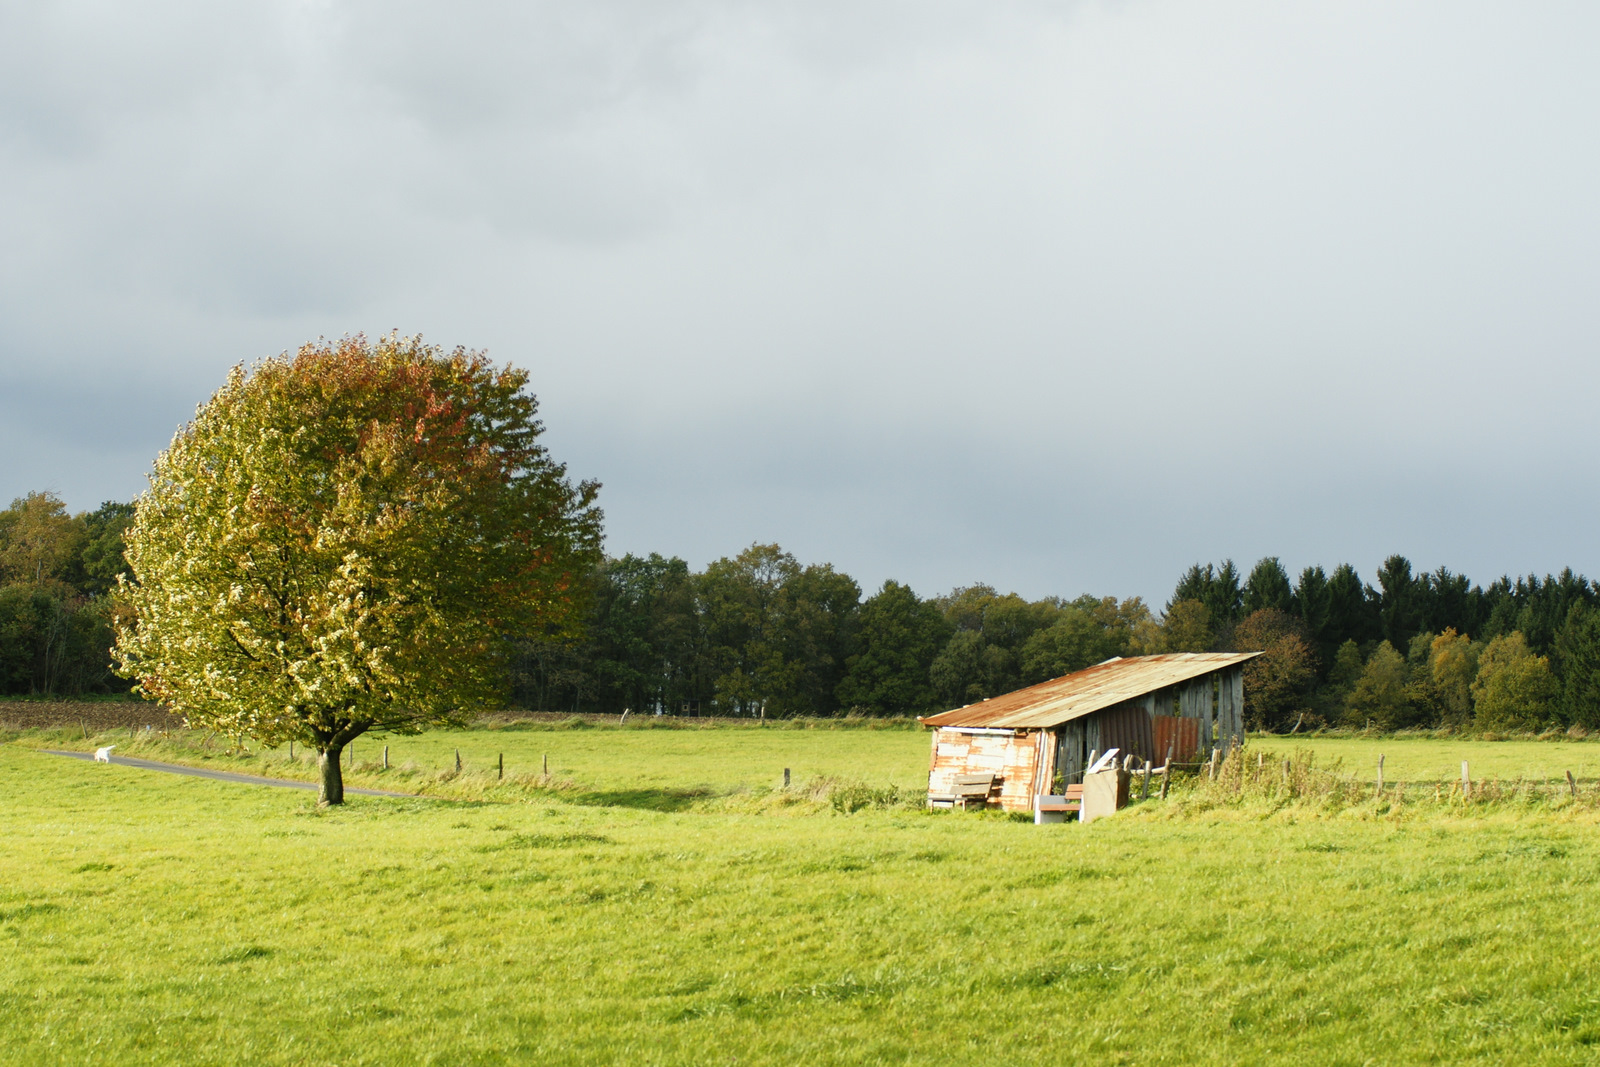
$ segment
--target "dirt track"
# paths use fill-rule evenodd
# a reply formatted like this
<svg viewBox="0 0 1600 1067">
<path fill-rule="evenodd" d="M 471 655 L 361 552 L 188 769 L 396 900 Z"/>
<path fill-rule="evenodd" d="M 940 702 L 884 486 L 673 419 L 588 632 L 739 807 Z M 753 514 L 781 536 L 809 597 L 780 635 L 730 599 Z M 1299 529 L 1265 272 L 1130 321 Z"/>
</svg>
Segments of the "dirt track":
<svg viewBox="0 0 1600 1067">
<path fill-rule="evenodd" d="M 227 772 L 112 755 L 108 761 L 113 765 L 130 767 L 235 783 L 315 790 L 319 788 L 317 783 Z M 345 793 L 371 796 L 398 797 L 410 797 L 415 795 L 345 786 Z M 93 753 L 55 750 L 42 750 L 48 754 L 84 760 L 93 760 Z"/>
</svg>

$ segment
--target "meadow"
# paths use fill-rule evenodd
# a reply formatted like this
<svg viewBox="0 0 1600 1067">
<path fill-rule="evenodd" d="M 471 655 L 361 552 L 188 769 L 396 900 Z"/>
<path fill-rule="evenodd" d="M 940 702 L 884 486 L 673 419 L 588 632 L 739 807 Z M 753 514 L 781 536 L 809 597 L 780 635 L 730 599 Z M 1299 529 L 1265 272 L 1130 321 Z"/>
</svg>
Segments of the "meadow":
<svg viewBox="0 0 1600 1067">
<path fill-rule="evenodd" d="M 1166 803 L 1152 801 L 1095 824 L 1040 827 L 1001 815 L 922 812 L 914 795 L 926 770 L 927 736 L 911 729 L 618 729 L 551 725 L 393 738 L 388 773 L 358 755 L 353 779 L 456 797 L 356 798 L 343 809 L 318 811 L 308 793 L 190 779 L 45 755 L 38 745 L 67 746 L 64 732 L 13 733 L 0 748 L 0 1028 L 13 1063 L 1012 1063 L 1113 1063 L 1588 1063 L 1600 1044 L 1600 996 L 1587 979 L 1600 963 L 1600 789 L 1527 791 L 1486 803 L 1271 801 L 1268 793 L 1185 779 Z M 1382 745 L 1391 778 L 1460 769 L 1449 739 L 1345 738 L 1315 761 L 1359 766 Z M 1579 742 L 1474 742 L 1468 758 L 1487 775 L 1554 781 L 1589 749 Z M 288 768 L 285 752 L 232 757 L 189 739 L 150 739 L 135 746 L 238 769 Z M 849 813 L 828 801 L 830 781 L 872 784 L 888 799 Z M 513 772 L 549 752 L 551 778 Z M 460 747 L 466 773 L 439 766 Z M 781 767 L 794 767 L 796 788 L 781 790 Z M 506 781 L 486 765 L 504 751 Z"/>
</svg>

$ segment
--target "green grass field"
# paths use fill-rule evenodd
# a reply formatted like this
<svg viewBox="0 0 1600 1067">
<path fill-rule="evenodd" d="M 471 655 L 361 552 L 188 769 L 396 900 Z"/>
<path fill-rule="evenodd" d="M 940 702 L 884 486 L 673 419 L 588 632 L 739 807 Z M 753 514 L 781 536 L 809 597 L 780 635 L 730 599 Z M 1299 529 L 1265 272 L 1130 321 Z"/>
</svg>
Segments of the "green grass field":
<svg viewBox="0 0 1600 1067">
<path fill-rule="evenodd" d="M 1198 784 L 1086 828 L 894 806 L 841 815 L 824 803 L 763 807 L 781 770 L 921 788 L 928 740 L 914 730 L 477 730 L 408 740 L 425 772 L 359 770 L 353 778 L 454 789 L 478 781 L 479 800 L 355 798 L 344 810 L 318 812 L 309 793 L 204 781 L 64 759 L 30 750 L 52 737 L 28 734 L 0 747 L 0 1031 L 12 1063 L 1061 1063 L 1592 1063 L 1600 1053 L 1600 997 L 1589 978 L 1600 963 L 1600 813 L 1593 798 L 1460 805 L 1201 803 Z M 564 790 L 432 776 L 433 757 L 459 748 L 469 762 L 505 751 L 509 769 L 547 750 Z M 1479 741 L 1467 756 L 1488 775 L 1554 777 L 1587 746 Z M 1453 742 L 1380 739 L 1392 778 L 1397 764 L 1460 773 Z M 1346 751 L 1319 753 L 1359 770 L 1368 741 L 1345 739 Z M 706 793 L 671 811 L 640 799 Z M 260 769 L 272 759 L 207 761 Z"/>
</svg>

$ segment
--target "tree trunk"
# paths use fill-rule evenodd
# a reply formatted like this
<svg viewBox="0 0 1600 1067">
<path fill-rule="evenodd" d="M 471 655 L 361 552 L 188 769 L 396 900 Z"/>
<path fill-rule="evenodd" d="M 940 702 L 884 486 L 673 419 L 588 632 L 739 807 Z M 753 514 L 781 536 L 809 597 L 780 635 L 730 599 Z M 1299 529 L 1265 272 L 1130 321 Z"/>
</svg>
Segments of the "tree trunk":
<svg viewBox="0 0 1600 1067">
<path fill-rule="evenodd" d="M 340 745 L 318 749 L 318 763 L 321 777 L 318 799 L 319 806 L 340 805 L 344 803 L 344 789 L 341 766 L 341 757 L 344 745 Z"/>
</svg>

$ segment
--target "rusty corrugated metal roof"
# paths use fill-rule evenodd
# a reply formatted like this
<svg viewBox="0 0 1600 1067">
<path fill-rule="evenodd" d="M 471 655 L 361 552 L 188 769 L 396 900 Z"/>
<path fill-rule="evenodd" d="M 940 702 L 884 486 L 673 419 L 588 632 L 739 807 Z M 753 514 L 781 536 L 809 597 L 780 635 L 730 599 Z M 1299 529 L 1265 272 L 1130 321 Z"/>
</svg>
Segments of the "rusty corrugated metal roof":
<svg viewBox="0 0 1600 1067">
<path fill-rule="evenodd" d="M 926 726 L 1013 728 L 1048 728 L 1185 681 L 1247 661 L 1262 653 L 1181 653 L 1112 659 L 1075 673 L 922 719 Z"/>
</svg>

